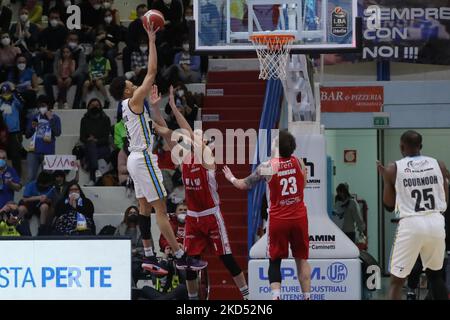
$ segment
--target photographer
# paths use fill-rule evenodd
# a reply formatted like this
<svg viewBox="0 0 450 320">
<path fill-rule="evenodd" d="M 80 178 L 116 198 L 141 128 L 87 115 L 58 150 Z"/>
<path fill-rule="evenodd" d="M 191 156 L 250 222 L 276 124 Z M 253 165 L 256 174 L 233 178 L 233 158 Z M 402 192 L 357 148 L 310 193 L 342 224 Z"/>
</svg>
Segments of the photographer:
<svg viewBox="0 0 450 320">
<path fill-rule="evenodd" d="M 31 236 L 31 233 L 28 221 L 24 217 L 24 216 L 19 214 L 18 205 L 11 201 L 0 209 L 0 236 Z"/>
</svg>

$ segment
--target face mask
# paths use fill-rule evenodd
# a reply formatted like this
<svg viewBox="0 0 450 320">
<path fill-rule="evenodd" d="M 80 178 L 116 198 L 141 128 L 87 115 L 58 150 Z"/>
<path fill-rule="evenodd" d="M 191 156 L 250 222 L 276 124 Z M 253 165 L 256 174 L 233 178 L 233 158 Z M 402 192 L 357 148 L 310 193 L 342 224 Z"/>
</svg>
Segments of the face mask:
<svg viewBox="0 0 450 320">
<path fill-rule="evenodd" d="M 189 51 L 189 47 L 190 48 L 189 44 L 183 44 L 182 46 L 184 51 Z"/>
<path fill-rule="evenodd" d="M 101 6 L 100 4 L 96 4 L 92 7 L 96 10 L 98 10 L 102 7 Z"/>
<path fill-rule="evenodd" d="M 7 164 L 6 161 L 7 160 L 1 159 L 0 160 L 0 167 L 1 169 L 5 168 Z"/>
<path fill-rule="evenodd" d="M 21 71 L 25 70 L 26 66 L 26 64 L 24 63 L 19 63 L 18 65 L 17 63 L 17 68 Z"/>
<path fill-rule="evenodd" d="M 73 50 L 73 49 L 77 48 L 78 44 L 75 42 L 69 42 L 68 44 L 69 48 Z"/>
<path fill-rule="evenodd" d="M 76 192 L 73 192 L 69 194 L 69 198 L 74 197 L 76 201 L 77 200 L 80 198 L 80 194 Z"/>
<path fill-rule="evenodd" d="M 40 107 L 39 110 L 40 114 L 43 115 L 48 111 L 48 108 L 46 107 Z"/>
<path fill-rule="evenodd" d="M 103 6 L 105 9 L 109 9 L 111 7 L 111 3 L 109 2 L 105 2 L 104 1 Z"/>
<path fill-rule="evenodd" d="M 50 19 L 50 24 L 54 29 L 58 24 L 58 20 L 57 19 L 53 19 L 51 21 Z"/>
<path fill-rule="evenodd" d="M 164 2 L 166 5 L 170 5 L 172 2 L 172 0 L 164 0 Z"/>
<path fill-rule="evenodd" d="M 65 1 L 65 7 L 69 7 L 71 5 L 71 1 Z"/>
<path fill-rule="evenodd" d="M 91 108 L 90 111 L 91 114 L 94 115 L 98 115 L 100 112 L 101 111 L 100 108 Z"/>
<path fill-rule="evenodd" d="M 184 90 L 177 90 L 177 96 L 181 98 L 182 97 L 184 96 Z"/>
<path fill-rule="evenodd" d="M 28 19 L 28 14 L 24 14 L 20 16 L 20 18 L 22 22 L 26 22 Z"/>
<path fill-rule="evenodd" d="M 10 38 L 3 38 L 1 41 L 2 45 L 7 46 L 9 46 L 11 41 Z"/>
<path fill-rule="evenodd" d="M 187 16 L 186 15 L 185 20 L 189 22 L 189 21 L 193 21 L 193 19 L 194 21 L 193 16 Z"/>
<path fill-rule="evenodd" d="M 131 214 L 133 215 L 129 215 L 127 219 L 128 223 L 131 223 L 136 224 L 138 221 L 138 215 L 136 214 Z"/>
<path fill-rule="evenodd" d="M 107 24 L 110 24 L 111 23 L 113 18 L 111 17 L 113 16 L 108 16 L 104 18 L 104 19 Z"/>
<path fill-rule="evenodd" d="M 186 216 L 186 214 L 178 214 L 177 217 L 178 222 L 182 224 L 186 223 L 185 222 Z"/>
<path fill-rule="evenodd" d="M 140 46 L 140 49 L 142 53 L 145 53 L 148 49 L 148 47 L 146 46 Z"/>
</svg>

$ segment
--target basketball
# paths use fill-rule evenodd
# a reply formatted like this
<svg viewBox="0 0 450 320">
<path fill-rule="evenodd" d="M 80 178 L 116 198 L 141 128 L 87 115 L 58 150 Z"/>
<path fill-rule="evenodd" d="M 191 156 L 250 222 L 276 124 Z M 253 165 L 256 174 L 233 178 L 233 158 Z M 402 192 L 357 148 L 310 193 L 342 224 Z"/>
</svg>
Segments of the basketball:
<svg viewBox="0 0 450 320">
<path fill-rule="evenodd" d="M 160 30 L 164 28 L 165 22 L 164 16 L 163 15 L 160 11 L 152 9 L 152 10 L 147 11 L 141 19 L 142 19 L 143 25 L 145 29 L 149 29 L 150 28 L 150 24 L 153 23 L 153 27 L 155 31 L 158 27 Z"/>
</svg>

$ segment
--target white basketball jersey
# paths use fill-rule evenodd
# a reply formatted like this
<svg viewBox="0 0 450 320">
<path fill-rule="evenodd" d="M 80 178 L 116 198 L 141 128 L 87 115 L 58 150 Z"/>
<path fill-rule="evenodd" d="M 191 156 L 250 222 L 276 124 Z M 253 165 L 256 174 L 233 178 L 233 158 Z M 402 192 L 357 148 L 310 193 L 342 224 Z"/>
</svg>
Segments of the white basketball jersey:
<svg viewBox="0 0 450 320">
<path fill-rule="evenodd" d="M 396 162 L 397 172 L 395 185 L 396 193 L 396 210 L 399 214 L 401 218 L 411 216 L 424 215 L 437 212 L 444 212 L 447 207 L 444 188 L 444 179 L 439 165 L 436 159 L 424 156 L 417 156 L 415 157 L 406 157 Z"/>
<path fill-rule="evenodd" d="M 146 150 L 151 153 L 153 148 L 154 138 L 154 134 L 153 123 L 151 119 L 148 111 L 144 105 L 144 110 L 141 114 L 137 114 L 133 112 L 130 108 L 128 99 L 122 101 L 122 111 L 124 124 L 127 132 L 127 136 L 129 143 L 129 152 L 141 152 Z"/>
</svg>

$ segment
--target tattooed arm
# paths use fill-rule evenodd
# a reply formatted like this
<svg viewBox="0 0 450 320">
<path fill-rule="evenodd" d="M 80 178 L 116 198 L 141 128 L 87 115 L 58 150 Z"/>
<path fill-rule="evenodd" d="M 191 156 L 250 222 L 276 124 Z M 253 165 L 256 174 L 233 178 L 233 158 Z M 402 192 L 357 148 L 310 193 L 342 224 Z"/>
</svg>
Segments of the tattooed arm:
<svg viewBox="0 0 450 320">
<path fill-rule="evenodd" d="M 231 182 L 235 187 L 241 190 L 245 190 L 253 188 L 257 183 L 263 180 L 271 177 L 272 173 L 271 165 L 269 162 L 259 165 L 255 171 L 247 177 L 243 179 L 236 179 L 230 169 L 224 165 L 223 172 L 227 180 Z"/>
</svg>

